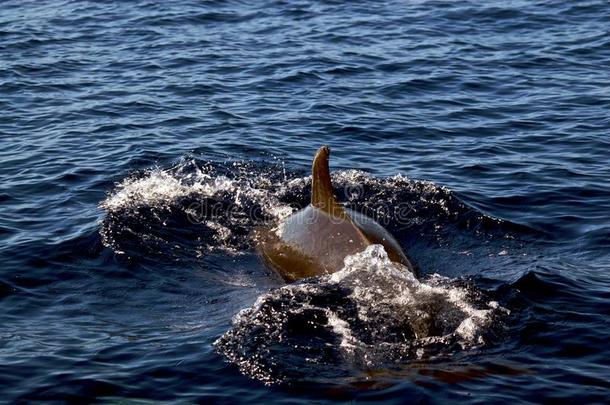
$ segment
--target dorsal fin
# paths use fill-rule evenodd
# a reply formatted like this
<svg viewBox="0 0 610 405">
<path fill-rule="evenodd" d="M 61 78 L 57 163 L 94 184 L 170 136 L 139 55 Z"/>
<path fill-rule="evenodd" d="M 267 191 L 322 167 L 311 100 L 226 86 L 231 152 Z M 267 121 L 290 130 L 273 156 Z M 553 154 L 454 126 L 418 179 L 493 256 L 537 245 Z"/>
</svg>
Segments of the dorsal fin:
<svg viewBox="0 0 610 405">
<path fill-rule="evenodd" d="M 329 162 L 330 148 L 327 146 L 322 146 L 317 152 L 314 158 L 312 166 L 312 182 L 311 205 L 335 217 L 343 218 L 348 217 L 343 208 L 336 200 L 333 191 L 329 170 Z"/>
</svg>

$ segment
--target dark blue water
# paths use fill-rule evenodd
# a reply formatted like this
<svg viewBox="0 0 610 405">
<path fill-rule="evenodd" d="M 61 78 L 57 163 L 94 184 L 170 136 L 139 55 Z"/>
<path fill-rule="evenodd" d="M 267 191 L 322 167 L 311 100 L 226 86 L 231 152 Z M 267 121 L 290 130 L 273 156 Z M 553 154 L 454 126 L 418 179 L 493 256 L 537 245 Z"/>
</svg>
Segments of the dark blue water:
<svg viewBox="0 0 610 405">
<path fill-rule="evenodd" d="M 4 1 L 0 11 L 0 401 L 169 401 L 294 402 L 354 400 L 396 403 L 606 402 L 610 393 L 610 159 L 610 9 L 606 1 L 376 2 L 153 2 Z M 419 282 L 400 274 L 376 251 L 352 257 L 340 274 L 287 286 L 260 263 L 250 241 L 253 229 L 308 204 L 310 159 L 321 144 L 331 145 L 336 194 L 352 208 L 375 217 L 394 234 L 423 274 Z"/>
</svg>

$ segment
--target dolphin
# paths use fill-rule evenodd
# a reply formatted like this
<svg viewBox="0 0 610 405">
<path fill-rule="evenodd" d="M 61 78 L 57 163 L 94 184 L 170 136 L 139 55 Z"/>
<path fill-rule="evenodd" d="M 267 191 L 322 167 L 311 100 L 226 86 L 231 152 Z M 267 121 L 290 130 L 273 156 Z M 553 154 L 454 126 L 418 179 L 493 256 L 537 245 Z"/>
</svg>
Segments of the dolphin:
<svg viewBox="0 0 610 405">
<path fill-rule="evenodd" d="M 399 244 L 390 233 L 374 220 L 360 213 L 344 208 L 337 200 L 334 194 L 329 171 L 329 163 L 330 147 L 322 146 L 315 155 L 312 166 L 312 179 L 311 202 L 307 207 L 289 216 L 275 226 L 256 229 L 255 240 L 257 249 L 264 262 L 287 282 L 291 282 L 304 278 L 334 273 L 344 267 L 344 257 L 360 252 L 370 245 L 379 244 L 383 246 L 391 261 L 402 264 L 416 276 L 415 270 Z"/>
</svg>

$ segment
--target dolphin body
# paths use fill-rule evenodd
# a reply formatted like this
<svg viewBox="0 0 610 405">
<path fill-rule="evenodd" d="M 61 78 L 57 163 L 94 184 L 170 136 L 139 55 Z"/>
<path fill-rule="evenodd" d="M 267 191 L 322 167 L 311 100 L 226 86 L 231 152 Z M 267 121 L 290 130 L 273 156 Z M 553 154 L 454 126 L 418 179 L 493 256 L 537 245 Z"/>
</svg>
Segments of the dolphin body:
<svg viewBox="0 0 610 405">
<path fill-rule="evenodd" d="M 266 264 L 275 271 L 285 280 L 289 282 L 304 278 L 334 273 L 344 267 L 344 257 L 361 251 L 371 244 L 381 244 L 385 249 L 391 261 L 402 264 L 415 275 L 416 272 L 397 241 L 379 224 L 367 216 L 345 208 L 337 201 L 334 195 L 329 170 L 330 147 L 324 146 L 317 151 L 312 164 L 312 180 L 311 203 L 305 208 L 291 215 L 274 227 L 258 229 L 255 236 L 257 249 Z"/>
</svg>

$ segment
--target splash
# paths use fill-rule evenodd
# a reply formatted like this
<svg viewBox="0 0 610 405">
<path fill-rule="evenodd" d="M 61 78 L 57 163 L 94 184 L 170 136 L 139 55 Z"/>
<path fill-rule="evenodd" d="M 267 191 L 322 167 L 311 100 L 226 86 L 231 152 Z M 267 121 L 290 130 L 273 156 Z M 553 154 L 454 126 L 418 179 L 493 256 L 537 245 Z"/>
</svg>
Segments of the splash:
<svg viewBox="0 0 610 405">
<path fill-rule="evenodd" d="M 237 255 L 252 249 L 250 234 L 256 226 L 277 222 L 309 203 L 311 180 L 309 176 L 301 177 L 285 170 L 282 166 L 247 162 L 212 163 L 189 159 L 169 168 L 155 168 L 136 173 L 119 182 L 100 205 L 106 214 L 102 222 L 101 233 L 104 244 L 119 253 L 125 253 L 130 256 L 154 256 L 158 259 L 187 260 L 215 252 Z M 408 228 L 410 234 L 433 235 L 446 223 L 466 222 L 477 226 L 486 221 L 486 217 L 464 205 L 447 189 L 425 181 L 415 181 L 400 175 L 386 178 L 376 178 L 360 171 L 348 170 L 333 173 L 333 181 L 338 198 L 349 208 L 363 213 L 373 218 L 399 236 Z"/>
<path fill-rule="evenodd" d="M 248 171 L 248 164 L 233 163 L 234 173 L 229 176 L 218 173 L 213 167 L 208 165 L 201 167 L 194 161 L 188 161 L 173 169 L 162 169 L 158 168 L 146 171 L 141 175 L 128 178 L 117 184 L 114 191 L 99 205 L 108 212 L 127 210 L 135 211 L 144 206 L 151 206 L 159 208 L 170 208 L 181 199 L 188 197 L 198 197 L 202 199 L 214 197 L 221 197 L 231 200 L 236 207 L 243 208 L 256 203 L 265 208 L 265 213 L 276 219 L 280 219 L 292 213 L 292 208 L 278 202 L 276 195 L 282 194 L 282 188 L 274 193 L 268 192 L 271 186 L 265 172 Z"/>
<path fill-rule="evenodd" d="M 456 281 L 435 275 L 424 281 L 419 281 L 401 265 L 391 262 L 381 245 L 372 245 L 360 253 L 347 257 L 343 269 L 331 275 L 309 279 L 273 290 L 261 296 L 252 307 L 242 310 L 234 319 L 232 328 L 215 342 L 217 350 L 238 366 L 242 372 L 267 384 L 284 383 L 307 380 L 356 376 L 369 370 L 393 367 L 424 358 L 446 356 L 486 344 L 486 336 L 491 334 L 491 323 L 508 312 L 493 301 L 486 301 L 480 292 L 468 287 L 457 285 Z"/>
<path fill-rule="evenodd" d="M 381 246 L 373 246 L 360 253 L 346 258 L 344 269 L 332 275 L 304 280 L 263 294 L 253 306 L 242 311 L 234 318 L 232 328 L 215 342 L 216 349 L 248 375 L 269 384 L 317 379 L 324 381 L 353 377 L 372 370 L 389 369 L 422 360 L 442 358 L 486 344 L 494 337 L 494 322 L 506 313 L 497 303 L 485 299 L 481 292 L 458 280 L 434 275 L 418 281 L 402 267 L 390 261 Z M 188 263 L 216 253 L 230 256 L 252 251 L 250 233 L 259 225 L 274 224 L 309 203 L 311 179 L 272 165 L 247 162 L 214 163 L 186 160 L 169 169 L 156 168 L 137 173 L 118 183 L 100 205 L 105 211 L 101 232 L 105 244 L 120 253 L 143 260 L 184 260 Z M 400 175 L 378 179 L 359 170 L 333 172 L 333 182 L 338 198 L 349 208 L 374 218 L 394 234 L 409 253 L 413 242 L 426 249 L 412 249 L 425 254 L 415 258 L 426 272 L 439 268 L 450 271 L 446 265 L 448 254 L 467 251 L 474 257 L 488 257 L 484 239 L 479 236 L 482 229 L 492 229 L 492 237 L 502 241 L 501 249 L 494 242 L 489 249 L 504 250 L 505 234 L 501 227 L 503 221 L 488 217 L 464 204 L 449 190 L 429 182 L 412 180 Z M 444 245 L 450 246 L 439 254 L 432 249 Z M 472 264 L 470 256 L 460 255 L 468 266 Z M 431 267 L 429 257 L 436 258 Z"/>
<path fill-rule="evenodd" d="M 168 168 L 155 168 L 135 173 L 117 184 L 100 205 L 105 212 L 100 231 L 104 245 L 132 259 L 141 261 L 188 262 L 197 261 L 214 254 L 240 255 L 253 252 L 252 232 L 257 226 L 275 224 L 309 203 L 312 177 L 289 171 L 279 164 L 248 162 L 210 162 L 186 159 L 173 166 Z M 456 252 L 472 252 L 485 246 L 479 237 L 489 231 L 493 238 L 506 238 L 504 227 L 511 224 L 485 215 L 465 205 L 448 189 L 426 181 L 413 180 L 401 175 L 379 178 L 357 170 L 333 172 L 332 179 L 337 197 L 348 208 L 373 218 L 392 233 L 408 251 L 414 244 L 420 247 L 414 251 L 429 251 L 429 246 L 446 249 L 443 255 L 452 255 Z M 416 258 L 428 270 L 441 271 L 442 265 L 434 260 L 437 255 Z M 486 256 L 501 250 L 514 250 L 514 245 L 502 244 L 501 249 L 477 254 Z M 464 263 L 463 256 L 455 260 Z"/>
<path fill-rule="evenodd" d="M 195 252 L 198 257 L 217 251 L 229 254 L 239 254 L 250 247 L 249 233 L 259 224 L 279 220 L 289 215 L 296 209 L 289 202 L 280 200 L 286 192 L 286 187 L 297 187 L 295 180 L 284 186 L 276 182 L 271 174 L 272 167 L 262 171 L 247 163 L 237 162 L 221 165 L 201 164 L 193 160 L 188 160 L 168 169 L 157 168 L 138 173 L 121 181 L 100 205 L 106 212 L 101 231 L 104 244 L 119 253 L 135 255 L 140 251 L 150 254 L 160 253 L 173 258 L 187 256 L 189 252 Z"/>
</svg>

